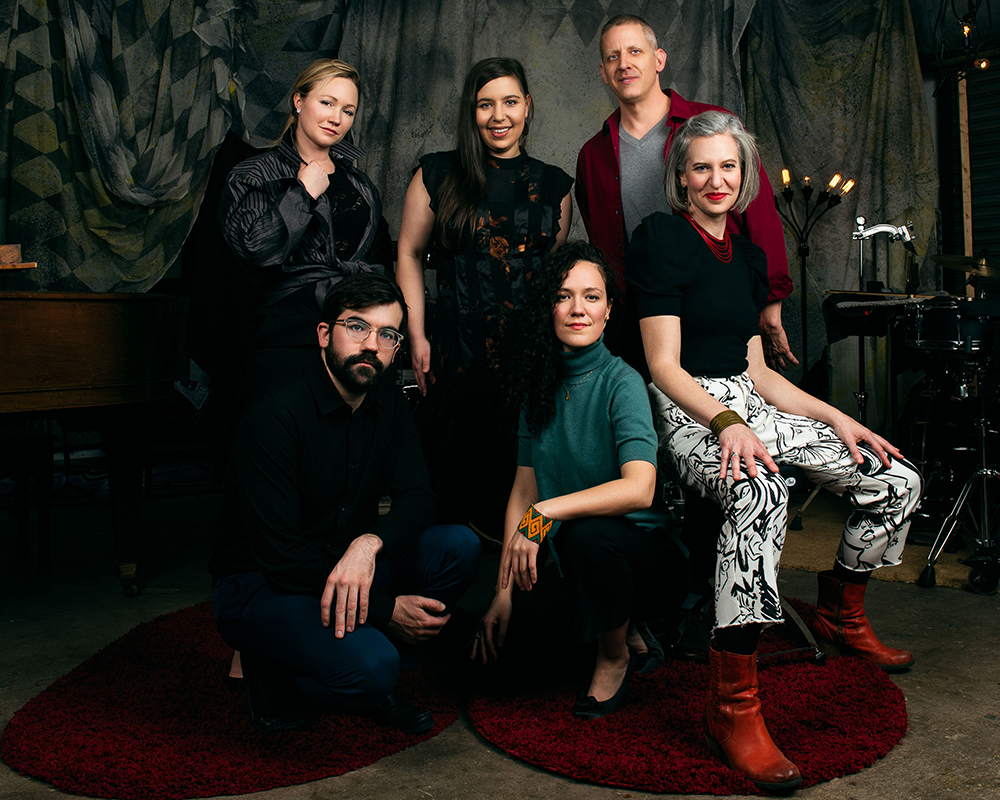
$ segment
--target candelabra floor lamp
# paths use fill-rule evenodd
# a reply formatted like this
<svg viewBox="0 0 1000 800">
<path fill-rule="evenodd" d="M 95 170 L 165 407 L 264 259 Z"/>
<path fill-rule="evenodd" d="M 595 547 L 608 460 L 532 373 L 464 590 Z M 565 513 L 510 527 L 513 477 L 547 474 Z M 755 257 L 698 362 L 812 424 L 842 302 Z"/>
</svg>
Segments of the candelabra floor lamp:
<svg viewBox="0 0 1000 800">
<path fill-rule="evenodd" d="M 791 181 L 790 171 L 786 168 L 782 170 L 783 189 L 780 194 L 787 206 L 787 214 L 781 207 L 778 194 L 775 195 L 775 205 L 778 213 L 797 239 L 797 250 L 800 261 L 800 268 L 798 285 L 800 297 L 801 323 L 801 359 L 804 381 L 809 369 L 808 342 L 808 298 L 806 276 L 806 264 L 810 251 L 808 243 L 809 236 L 818 220 L 830 209 L 840 204 L 842 198 L 856 185 L 853 179 L 842 182 L 842 177 L 839 173 L 834 175 L 825 188 L 813 199 L 814 190 L 809 176 L 803 176 L 801 193 L 804 207 L 801 223 L 794 204 L 794 193 L 790 185 Z M 802 516 L 821 488 L 816 485 L 789 525 L 792 530 L 802 530 Z"/>
<path fill-rule="evenodd" d="M 810 251 L 808 242 L 810 234 L 818 221 L 826 212 L 841 203 L 841 198 L 855 186 L 855 181 L 851 179 L 844 181 L 839 173 L 834 175 L 824 189 L 813 199 L 814 189 L 808 176 L 803 177 L 801 193 L 804 208 L 801 222 L 794 203 L 794 193 L 790 185 L 791 181 L 789 169 L 782 169 L 783 190 L 779 193 L 787 206 L 787 212 L 781 209 L 778 193 L 775 197 L 775 203 L 778 213 L 797 239 L 800 268 L 798 285 L 800 298 L 801 320 L 801 358 L 804 378 L 809 369 L 808 346 L 808 298 L 806 278 L 806 264 Z"/>
</svg>

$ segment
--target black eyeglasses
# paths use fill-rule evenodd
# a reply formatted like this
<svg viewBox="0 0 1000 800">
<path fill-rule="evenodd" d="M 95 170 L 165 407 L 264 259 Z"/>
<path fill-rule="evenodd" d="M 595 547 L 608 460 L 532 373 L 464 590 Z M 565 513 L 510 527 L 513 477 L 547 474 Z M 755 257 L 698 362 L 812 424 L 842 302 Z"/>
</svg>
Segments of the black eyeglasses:
<svg viewBox="0 0 1000 800">
<path fill-rule="evenodd" d="M 367 340 L 374 330 L 376 332 L 378 345 L 383 349 L 390 350 L 397 348 L 405 338 L 402 334 L 391 328 L 384 328 L 374 329 L 370 324 L 359 318 L 349 318 L 345 320 L 335 320 L 332 325 L 343 325 L 350 339 L 356 342 L 363 342 Z"/>
</svg>

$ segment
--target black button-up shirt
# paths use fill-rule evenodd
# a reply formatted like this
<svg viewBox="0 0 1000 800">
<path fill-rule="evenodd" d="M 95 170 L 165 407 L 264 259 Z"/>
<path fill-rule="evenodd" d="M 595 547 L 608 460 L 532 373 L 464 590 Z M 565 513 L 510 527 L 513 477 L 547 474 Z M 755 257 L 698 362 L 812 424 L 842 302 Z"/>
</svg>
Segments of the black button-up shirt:
<svg viewBox="0 0 1000 800">
<path fill-rule="evenodd" d="M 317 350 L 316 364 L 307 368 L 293 384 L 258 398 L 245 413 L 234 440 L 227 477 L 226 510 L 209 569 L 215 579 L 242 572 L 259 571 L 279 590 L 321 596 L 328 575 L 353 540 L 366 532 L 378 536 L 384 543 L 379 557 L 397 556 L 433 520 L 434 500 L 419 440 L 407 400 L 388 377 L 368 393 L 354 414 L 337 392 Z M 391 616 L 395 598 L 370 594 L 369 619 L 383 628 Z M 380 516 L 378 506 L 383 492 L 392 498 L 390 513 Z"/>
</svg>

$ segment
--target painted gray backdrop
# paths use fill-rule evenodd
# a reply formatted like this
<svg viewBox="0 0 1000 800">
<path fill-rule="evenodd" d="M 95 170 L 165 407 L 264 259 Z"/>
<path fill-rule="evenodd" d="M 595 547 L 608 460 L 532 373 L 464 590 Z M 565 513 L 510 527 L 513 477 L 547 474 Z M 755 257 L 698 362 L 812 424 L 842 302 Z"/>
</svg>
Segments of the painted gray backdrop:
<svg viewBox="0 0 1000 800">
<path fill-rule="evenodd" d="M 826 340 L 819 309 L 824 289 L 856 289 L 858 264 L 850 236 L 857 213 L 873 222 L 914 222 L 923 288 L 937 288 L 940 277 L 925 255 L 938 249 L 933 237 L 937 174 L 909 4 L 903 0 L 662 0 L 655 2 L 592 0 L 320 0 L 308 3 L 269 0 L 0 0 L 0 215 L 3 241 L 23 244 L 25 260 L 39 261 L 38 271 L 0 276 L 0 289 L 58 291 L 149 291 L 175 261 L 198 213 L 216 213 L 200 206 L 214 155 L 229 129 L 259 147 L 275 136 L 294 74 L 314 57 L 336 54 L 360 67 L 365 92 L 354 138 L 368 153 L 362 165 L 380 187 L 391 229 L 397 232 L 404 191 L 419 154 L 452 146 L 457 100 L 464 74 L 474 61 L 492 55 L 514 56 L 526 66 L 536 112 L 527 150 L 573 174 L 577 152 L 615 106 L 599 76 L 597 35 L 605 18 L 618 12 L 640 13 L 654 26 L 668 59 L 661 81 L 690 99 L 724 105 L 740 115 L 759 139 L 764 164 L 776 185 L 783 166 L 822 185 L 836 171 L 857 180 L 857 188 L 821 221 L 812 236 L 807 283 L 811 361 L 818 357 Z M 870 277 L 902 286 L 902 248 L 876 239 Z M 786 302 L 785 324 L 795 350 L 801 340 L 797 293 Z M 799 283 L 795 243 L 788 239 L 792 278 Z M 857 367 L 845 362 L 837 370 L 848 377 Z M 884 369 L 876 369 L 870 380 L 885 383 Z"/>
</svg>

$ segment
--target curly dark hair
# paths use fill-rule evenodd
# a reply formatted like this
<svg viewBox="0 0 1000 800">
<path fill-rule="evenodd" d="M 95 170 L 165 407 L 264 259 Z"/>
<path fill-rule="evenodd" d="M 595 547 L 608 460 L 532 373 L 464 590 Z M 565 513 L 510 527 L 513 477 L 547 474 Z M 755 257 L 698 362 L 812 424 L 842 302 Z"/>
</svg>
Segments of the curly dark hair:
<svg viewBox="0 0 1000 800">
<path fill-rule="evenodd" d="M 559 290 L 571 269 L 579 262 L 590 262 L 598 266 L 605 283 L 606 294 L 610 306 L 618 301 L 618 289 L 614 275 L 606 263 L 599 249 L 584 241 L 569 241 L 549 253 L 532 278 L 523 312 L 517 350 L 518 356 L 513 362 L 507 384 L 507 401 L 512 417 L 516 418 L 523 407 L 529 432 L 533 437 L 546 428 L 554 419 L 556 390 L 561 379 L 561 345 L 554 331 L 553 314 Z"/>
</svg>

